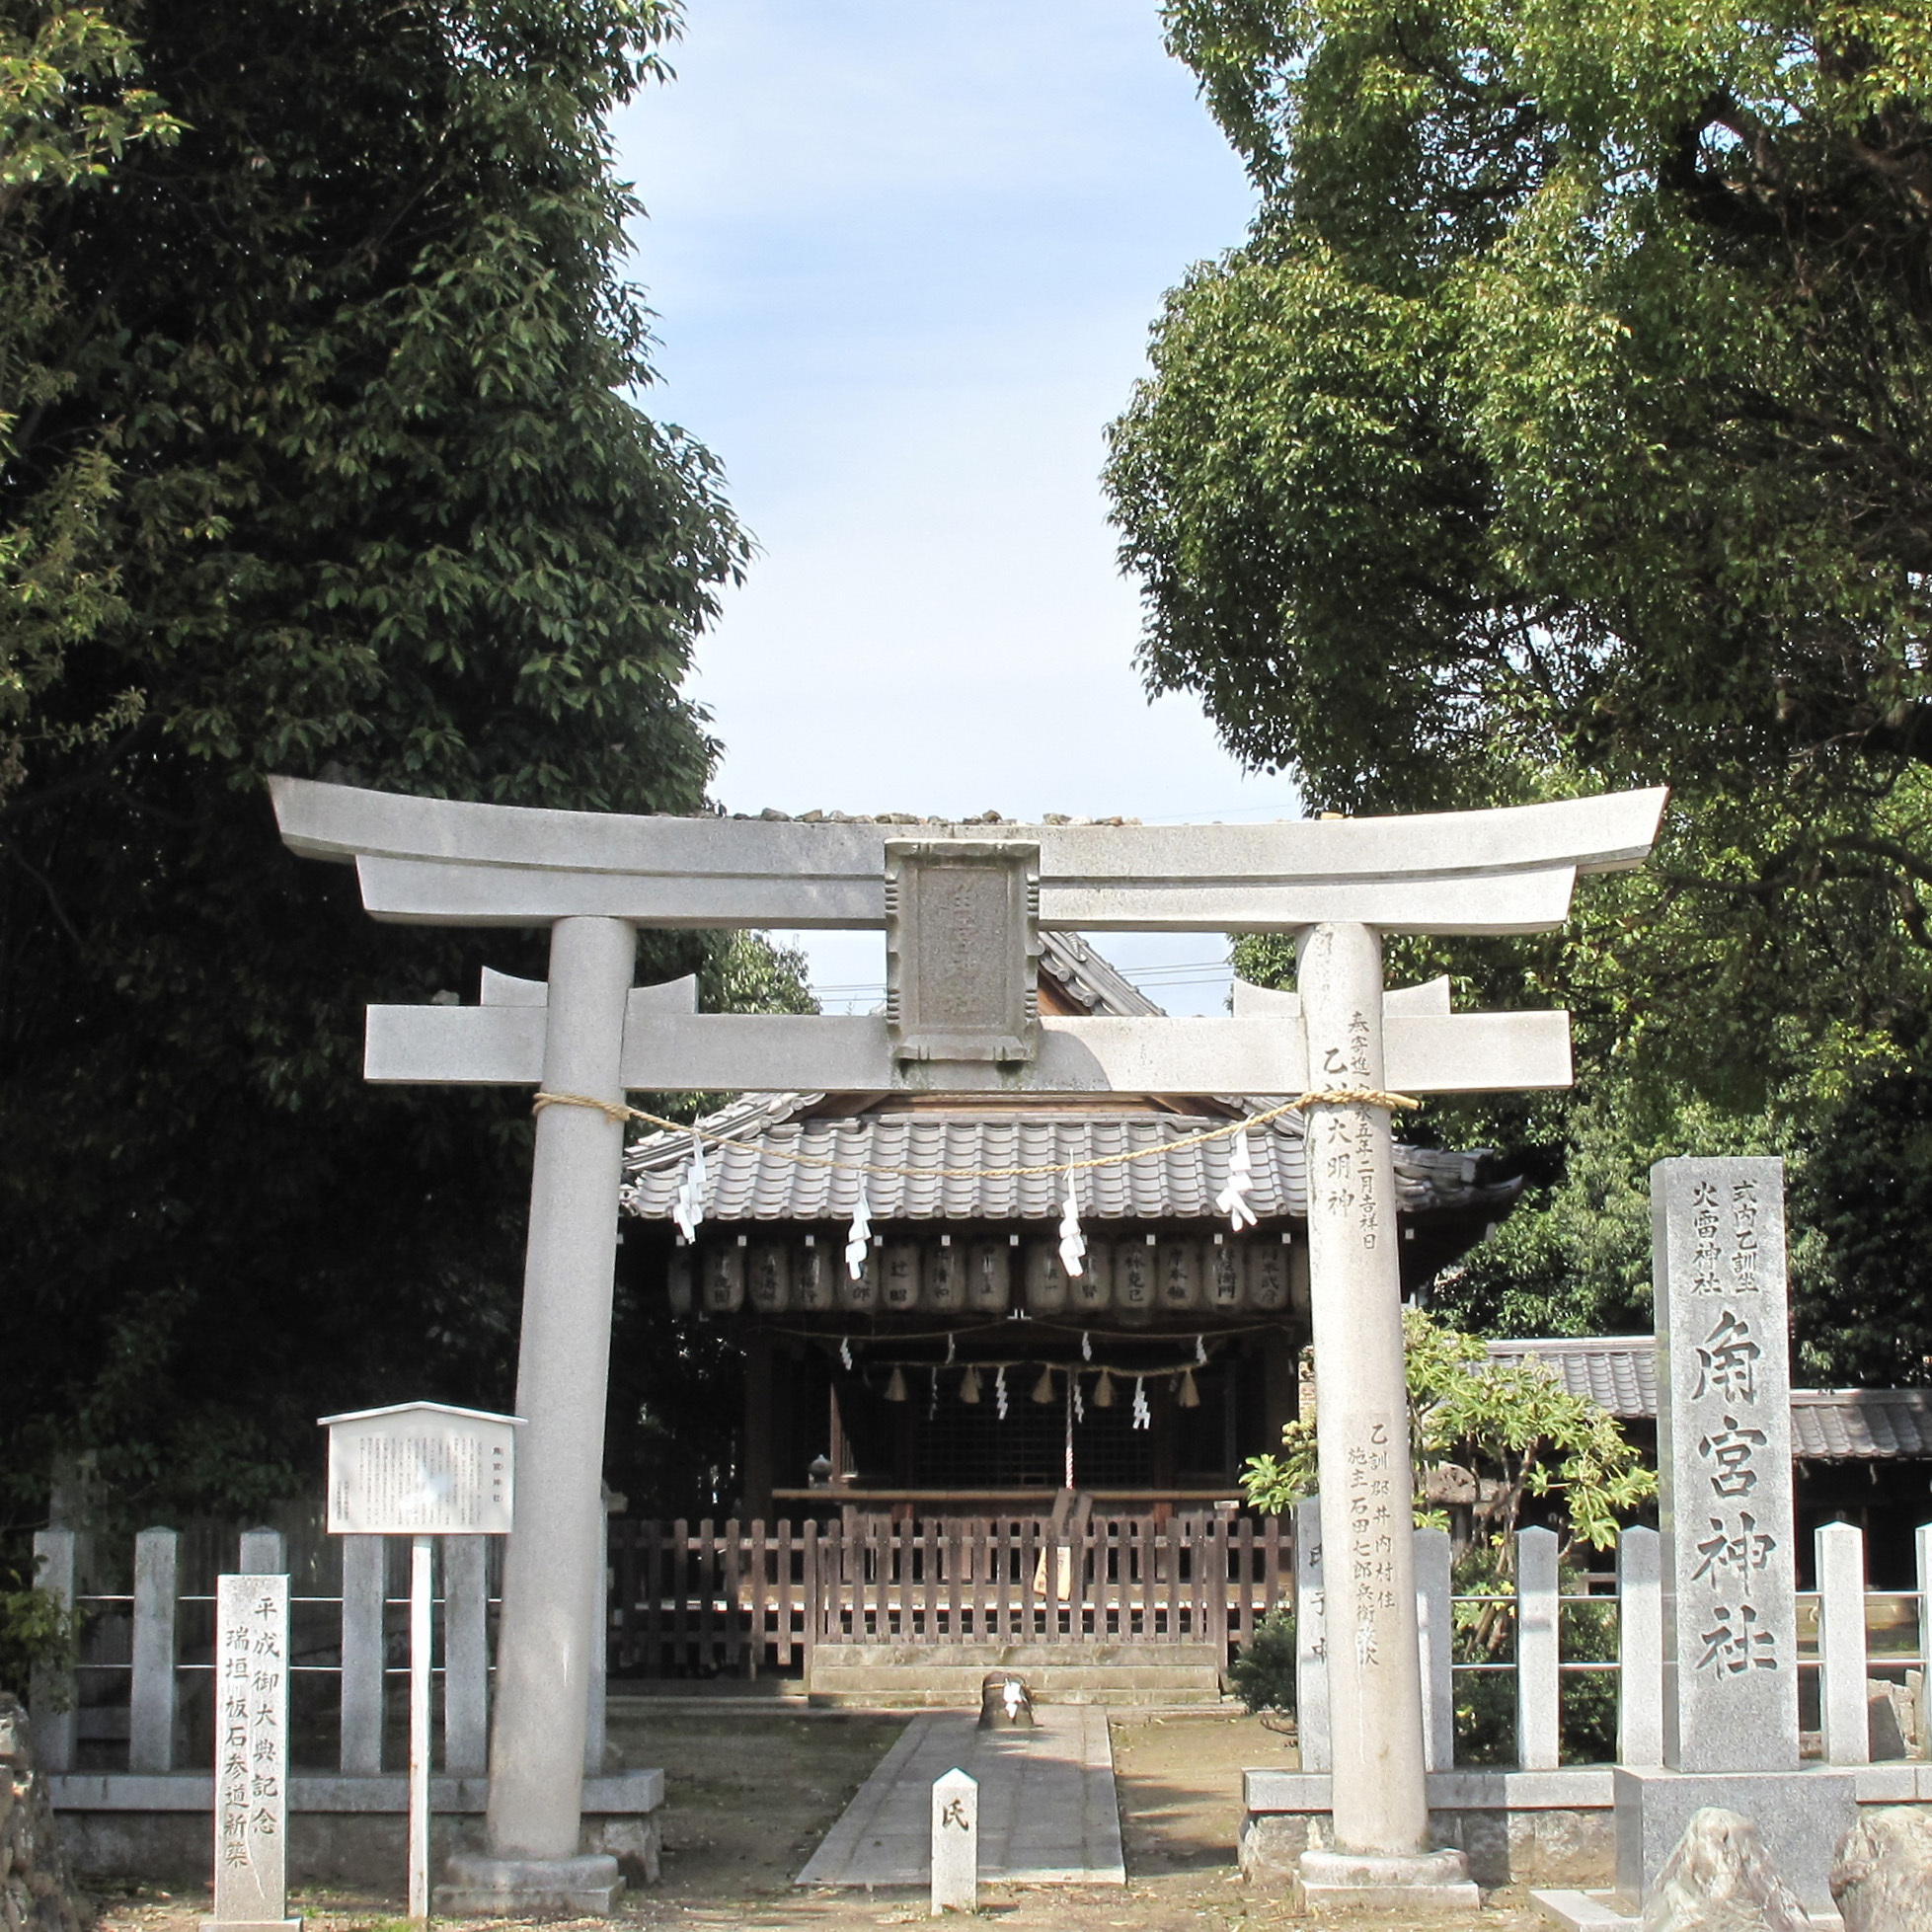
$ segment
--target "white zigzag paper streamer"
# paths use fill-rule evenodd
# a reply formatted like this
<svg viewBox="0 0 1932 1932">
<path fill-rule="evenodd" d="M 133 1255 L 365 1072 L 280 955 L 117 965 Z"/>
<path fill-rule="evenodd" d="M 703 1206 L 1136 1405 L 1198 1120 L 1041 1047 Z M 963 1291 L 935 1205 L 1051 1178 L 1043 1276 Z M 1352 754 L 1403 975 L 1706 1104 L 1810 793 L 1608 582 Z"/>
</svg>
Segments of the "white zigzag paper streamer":
<svg viewBox="0 0 1932 1932">
<path fill-rule="evenodd" d="M 1229 1163 L 1229 1178 L 1226 1186 L 1214 1199 L 1216 1210 L 1228 1215 L 1232 1231 L 1239 1232 L 1246 1226 L 1256 1226 L 1257 1218 L 1249 1204 L 1248 1198 L 1254 1187 L 1252 1159 L 1247 1135 L 1245 1131 L 1233 1135 Z"/>
<path fill-rule="evenodd" d="M 1063 1206 L 1063 1215 L 1059 1229 L 1059 1254 L 1064 1272 L 1071 1277 L 1080 1277 L 1083 1274 L 1087 1245 L 1079 1225 L 1076 1196 L 1071 1179 L 1069 1179 Z"/>
<path fill-rule="evenodd" d="M 867 1192 L 863 1181 L 861 1181 L 844 1252 L 844 1258 L 850 1279 L 856 1281 L 862 1277 L 871 1236 Z"/>
<path fill-rule="evenodd" d="M 703 1219 L 707 1176 L 703 1143 L 695 1127 L 692 1132 L 692 1151 L 672 1206 L 672 1218 L 687 1244 L 693 1241 L 697 1227 Z"/>
</svg>

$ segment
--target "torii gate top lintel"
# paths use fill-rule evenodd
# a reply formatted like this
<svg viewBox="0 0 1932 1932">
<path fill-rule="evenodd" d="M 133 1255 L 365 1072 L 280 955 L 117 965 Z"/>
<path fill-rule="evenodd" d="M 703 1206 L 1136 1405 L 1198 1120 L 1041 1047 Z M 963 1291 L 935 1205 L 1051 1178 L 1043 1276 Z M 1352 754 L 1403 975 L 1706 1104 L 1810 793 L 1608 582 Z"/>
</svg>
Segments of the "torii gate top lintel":
<svg viewBox="0 0 1932 1932">
<path fill-rule="evenodd" d="M 377 918 L 408 923 L 531 926 L 581 913 L 665 928 L 885 928 L 889 848 L 909 841 L 989 840 L 1038 848 L 1040 926 L 1054 930 L 1290 930 L 1345 919 L 1387 931 L 1474 935 L 1549 931 L 1564 922 L 1577 875 L 1634 869 L 1649 854 L 1667 795 L 1664 788 L 1467 812 L 1231 825 L 1103 825 L 734 819 L 580 812 L 422 798 L 277 776 L 270 784 L 284 841 L 300 856 L 357 864 L 365 906 Z"/>
</svg>

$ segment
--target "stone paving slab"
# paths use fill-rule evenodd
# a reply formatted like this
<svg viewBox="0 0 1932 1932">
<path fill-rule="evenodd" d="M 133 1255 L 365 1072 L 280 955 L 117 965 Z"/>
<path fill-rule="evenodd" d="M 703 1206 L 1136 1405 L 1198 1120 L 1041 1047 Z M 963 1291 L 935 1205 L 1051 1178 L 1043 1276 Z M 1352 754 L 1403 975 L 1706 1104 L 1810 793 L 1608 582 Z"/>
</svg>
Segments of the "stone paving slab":
<svg viewBox="0 0 1932 1932">
<path fill-rule="evenodd" d="M 958 1767 L 977 1780 L 981 1881 L 1010 1883 L 1125 1886 L 1125 1876 L 1107 1713 L 1096 1707 L 1058 1706 L 1039 1709 L 1034 1731 L 981 1732 L 972 1714 L 951 1712 L 916 1716 L 840 1816 L 796 1881 L 799 1886 L 870 1887 L 930 1885 L 930 1792 L 935 1779 Z"/>
</svg>

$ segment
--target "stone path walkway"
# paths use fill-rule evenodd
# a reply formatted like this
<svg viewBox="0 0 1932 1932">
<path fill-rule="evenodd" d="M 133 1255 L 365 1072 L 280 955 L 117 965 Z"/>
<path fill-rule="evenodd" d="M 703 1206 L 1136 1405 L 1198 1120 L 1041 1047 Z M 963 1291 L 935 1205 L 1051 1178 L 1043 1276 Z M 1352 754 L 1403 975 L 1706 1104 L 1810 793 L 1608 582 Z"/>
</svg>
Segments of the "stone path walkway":
<svg viewBox="0 0 1932 1932">
<path fill-rule="evenodd" d="M 930 1794 L 933 1781 L 957 1766 L 977 1779 L 981 1881 L 1030 1884 L 1124 1886 L 1125 1877 L 1107 1713 L 1098 1707 L 1060 1706 L 1041 1709 L 1033 1731 L 981 1732 L 972 1714 L 937 1713 L 915 1717 L 841 1816 L 796 1881 L 800 1886 L 927 1886 L 930 1882 Z"/>
</svg>

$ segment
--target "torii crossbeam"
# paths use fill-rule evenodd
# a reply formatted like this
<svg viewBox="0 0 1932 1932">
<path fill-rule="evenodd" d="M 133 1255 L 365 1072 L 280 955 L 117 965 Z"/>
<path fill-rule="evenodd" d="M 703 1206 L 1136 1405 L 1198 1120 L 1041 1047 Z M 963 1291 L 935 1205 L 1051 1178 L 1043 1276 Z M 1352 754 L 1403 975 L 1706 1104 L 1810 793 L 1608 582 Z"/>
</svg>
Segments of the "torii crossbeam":
<svg viewBox="0 0 1932 1932">
<path fill-rule="evenodd" d="M 300 855 L 356 864 L 365 907 L 385 921 L 552 929 L 548 985 L 487 975 L 479 1007 L 370 1007 L 364 1071 L 370 1080 L 529 1084 L 579 1103 L 546 1107 L 537 1123 L 517 1396 L 525 1430 L 505 1580 L 492 1746 L 488 1859 L 465 1861 L 504 1907 L 580 1901 L 604 1879 L 578 1855 L 589 1633 L 601 1598 L 597 1522 L 625 1090 L 1412 1093 L 1561 1088 L 1571 1079 L 1564 1013 L 1451 1014 L 1444 982 L 1384 994 L 1383 933 L 1524 934 L 1561 925 L 1580 875 L 1634 869 L 1648 856 L 1666 797 L 1661 790 L 1458 814 L 1179 827 L 765 821 L 578 813 L 411 798 L 288 778 L 270 782 L 283 839 Z M 1308 1854 L 1302 1878 L 1311 1898 L 1364 1885 L 1401 1888 L 1414 1902 L 1474 1903 L 1460 1853 L 1430 1850 L 1425 1783 L 1390 1120 L 1386 1103 L 1333 1099 L 1308 1107 L 1309 1248 L 1329 1632 L 1335 1853 Z M 1032 997 L 1040 929 L 1295 932 L 1299 993 L 1236 987 L 1235 1014 L 1225 1019 L 1042 1019 Z M 632 987 L 640 928 L 885 928 L 889 951 L 889 1010 L 868 1018 L 697 1015 L 693 982 Z"/>
</svg>

